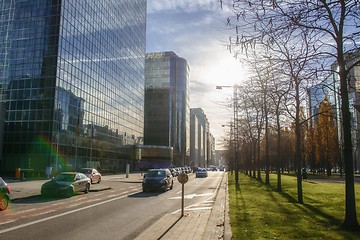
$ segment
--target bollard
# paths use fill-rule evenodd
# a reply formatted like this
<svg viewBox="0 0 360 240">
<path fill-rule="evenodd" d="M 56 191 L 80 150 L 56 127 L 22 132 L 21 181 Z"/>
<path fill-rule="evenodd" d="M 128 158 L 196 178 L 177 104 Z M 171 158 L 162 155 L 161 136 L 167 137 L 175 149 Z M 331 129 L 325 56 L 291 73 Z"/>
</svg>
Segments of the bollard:
<svg viewBox="0 0 360 240">
<path fill-rule="evenodd" d="M 15 177 L 16 179 L 20 179 L 20 168 L 16 168 L 15 171 Z"/>
</svg>

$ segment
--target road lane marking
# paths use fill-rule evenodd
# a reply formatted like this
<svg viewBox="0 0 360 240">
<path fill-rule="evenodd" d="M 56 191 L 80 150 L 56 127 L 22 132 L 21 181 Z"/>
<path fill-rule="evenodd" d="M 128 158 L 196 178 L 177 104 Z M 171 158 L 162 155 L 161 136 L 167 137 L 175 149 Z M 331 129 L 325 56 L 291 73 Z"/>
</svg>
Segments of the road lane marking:
<svg viewBox="0 0 360 240">
<path fill-rule="evenodd" d="M 38 211 L 40 209 L 38 208 L 33 208 L 31 209 L 23 210 L 18 213 L 22 214 L 34 211 Z"/>
<path fill-rule="evenodd" d="M 206 210 L 210 210 L 213 208 L 211 207 L 198 207 L 194 208 L 185 208 L 186 211 L 191 211 Z"/>
<path fill-rule="evenodd" d="M 0 234 L 13 231 L 18 229 L 33 225 L 39 223 L 47 221 L 64 216 L 77 212 L 91 208 L 97 206 L 101 205 L 114 201 L 125 198 L 129 196 L 129 194 L 125 194 L 127 195 L 122 195 L 116 198 L 110 199 L 103 202 L 101 202 L 90 205 L 77 209 L 72 210 L 67 212 L 51 216 L 45 218 L 30 222 L 26 223 L 6 229 L 0 230 Z"/>
<path fill-rule="evenodd" d="M 39 216 L 54 212 L 57 210 L 50 210 L 48 211 L 43 212 L 33 215 L 34 216 Z"/>
<path fill-rule="evenodd" d="M 10 224 L 9 223 L 15 222 L 15 220 L 11 220 L 6 222 L 0 223 L 0 225 Z"/>
<path fill-rule="evenodd" d="M 213 195 L 213 193 L 195 194 L 197 193 L 193 194 L 186 195 L 185 194 L 184 199 L 192 199 L 196 197 L 209 196 Z M 177 196 L 175 197 L 170 198 L 168 199 L 175 200 L 180 199 L 183 197 L 181 196 Z"/>
</svg>

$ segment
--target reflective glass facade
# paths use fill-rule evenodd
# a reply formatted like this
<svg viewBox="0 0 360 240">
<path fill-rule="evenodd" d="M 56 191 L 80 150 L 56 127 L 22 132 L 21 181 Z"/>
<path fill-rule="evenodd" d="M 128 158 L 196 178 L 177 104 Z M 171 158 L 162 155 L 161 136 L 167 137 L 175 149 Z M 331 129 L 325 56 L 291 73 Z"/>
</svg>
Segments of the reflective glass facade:
<svg viewBox="0 0 360 240">
<path fill-rule="evenodd" d="M 145 32 L 146 24 L 146 0 L 85 0 L 0 0 L 0 96 L 3 124 L 0 124 L 2 140 L 2 153 L 0 165 L 1 172 L 14 172 L 15 168 L 30 169 L 39 173 L 44 172 L 46 167 L 51 167 L 56 170 L 75 169 L 91 165 L 110 171 L 118 171 L 123 169 L 127 160 L 131 158 L 130 145 L 141 143 L 143 137 L 144 99 Z"/>
<path fill-rule="evenodd" d="M 180 166 L 185 164 L 189 166 L 190 146 L 190 128 L 189 73 L 189 67 L 186 60 L 179 57 L 173 52 L 162 52 L 158 53 L 147 53 L 145 63 L 145 89 L 144 144 L 149 145 L 168 146 L 173 148 L 173 161 L 174 165 Z"/>
</svg>

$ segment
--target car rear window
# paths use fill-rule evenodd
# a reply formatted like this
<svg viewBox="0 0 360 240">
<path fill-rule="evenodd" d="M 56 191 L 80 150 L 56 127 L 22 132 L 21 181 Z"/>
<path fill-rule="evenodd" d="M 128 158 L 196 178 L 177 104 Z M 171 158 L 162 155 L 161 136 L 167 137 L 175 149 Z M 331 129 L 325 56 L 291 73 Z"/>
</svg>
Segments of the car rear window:
<svg viewBox="0 0 360 240">
<path fill-rule="evenodd" d="M 149 177 L 164 177 L 165 175 L 165 171 L 160 171 L 161 170 L 157 171 L 149 171 L 147 175 Z"/>
<path fill-rule="evenodd" d="M 73 174 L 61 174 L 57 175 L 54 179 L 54 180 L 59 181 L 69 182 L 73 182 L 74 180 L 75 175 Z"/>
</svg>

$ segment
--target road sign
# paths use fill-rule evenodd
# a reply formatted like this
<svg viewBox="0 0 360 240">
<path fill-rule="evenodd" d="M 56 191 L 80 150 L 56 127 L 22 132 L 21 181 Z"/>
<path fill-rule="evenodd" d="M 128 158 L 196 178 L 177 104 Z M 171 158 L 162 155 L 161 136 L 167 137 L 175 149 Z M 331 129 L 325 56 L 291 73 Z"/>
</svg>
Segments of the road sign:
<svg viewBox="0 0 360 240">
<path fill-rule="evenodd" d="M 181 213 L 181 217 L 184 216 L 184 184 L 189 181 L 187 180 L 189 179 L 187 174 L 183 172 L 179 174 L 177 178 L 178 180 L 182 185 L 182 198 L 181 211 L 182 209 Z"/>
<path fill-rule="evenodd" d="M 179 174 L 177 178 L 178 180 L 181 184 L 186 184 L 184 183 L 188 182 L 188 175 L 187 174 L 182 172 L 182 173 Z"/>
</svg>

